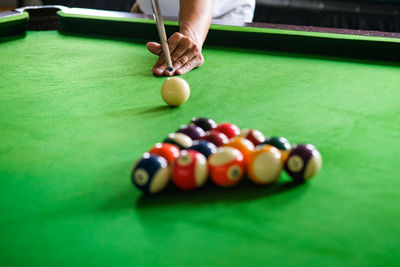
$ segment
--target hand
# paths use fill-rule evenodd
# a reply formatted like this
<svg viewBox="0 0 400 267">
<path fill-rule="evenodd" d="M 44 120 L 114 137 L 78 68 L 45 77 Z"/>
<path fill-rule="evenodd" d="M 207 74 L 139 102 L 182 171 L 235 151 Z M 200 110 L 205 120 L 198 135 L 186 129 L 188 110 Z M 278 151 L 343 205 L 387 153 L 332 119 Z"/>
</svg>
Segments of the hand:
<svg viewBox="0 0 400 267">
<path fill-rule="evenodd" d="M 158 76 L 162 76 L 164 75 L 168 76 L 179 75 L 185 74 L 193 69 L 201 66 L 204 62 L 204 58 L 201 51 L 201 47 L 198 45 L 190 38 L 180 33 L 176 32 L 169 38 L 168 43 L 170 51 L 172 64 L 174 70 L 171 72 L 167 70 L 167 66 L 165 58 L 163 52 L 162 47 L 159 43 L 153 42 L 147 43 L 147 47 L 150 52 L 154 54 L 159 56 L 157 61 L 152 70 L 153 74 Z"/>
</svg>

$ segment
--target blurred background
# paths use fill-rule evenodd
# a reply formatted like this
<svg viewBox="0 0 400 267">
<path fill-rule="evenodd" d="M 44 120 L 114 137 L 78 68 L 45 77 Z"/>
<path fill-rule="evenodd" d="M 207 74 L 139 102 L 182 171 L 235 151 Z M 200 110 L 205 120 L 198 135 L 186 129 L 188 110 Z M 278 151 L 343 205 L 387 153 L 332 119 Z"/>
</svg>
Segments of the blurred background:
<svg viewBox="0 0 400 267">
<path fill-rule="evenodd" d="M 327 27 L 395 32 L 400 32 L 400 0 L 360 0 L 356 1 L 352 0 L 257 0 L 254 22 L 260 22 L 297 25 Z M 33 0 L 0 0 L 0 11 L 8 10 L 18 7 L 32 5 L 62 5 L 70 7 L 78 7 L 120 11 L 129 11 L 135 0 Z"/>
</svg>

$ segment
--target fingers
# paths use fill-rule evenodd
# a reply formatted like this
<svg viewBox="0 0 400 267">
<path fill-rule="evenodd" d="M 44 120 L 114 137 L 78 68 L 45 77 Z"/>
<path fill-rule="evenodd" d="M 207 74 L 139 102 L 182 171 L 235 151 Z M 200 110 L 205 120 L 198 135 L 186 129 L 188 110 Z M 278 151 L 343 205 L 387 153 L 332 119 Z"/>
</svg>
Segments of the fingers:
<svg viewBox="0 0 400 267">
<path fill-rule="evenodd" d="M 153 42 L 148 42 L 146 46 L 148 50 L 152 53 L 156 55 L 160 55 L 162 52 L 162 47 L 159 43 Z"/>
<path fill-rule="evenodd" d="M 204 59 L 202 55 L 197 55 L 197 56 L 187 62 L 187 63 L 177 70 L 174 72 L 178 75 L 182 75 L 190 71 L 195 68 L 199 67 L 204 63 Z"/>
<path fill-rule="evenodd" d="M 194 68 L 198 67 L 202 65 L 204 61 L 201 51 L 201 49 L 193 40 L 186 36 L 180 33 L 175 33 L 169 38 L 168 43 L 172 62 L 174 71 L 167 71 L 167 64 L 163 53 L 162 52 L 162 47 L 158 43 L 150 42 L 147 44 L 147 48 L 154 54 L 159 55 L 158 59 L 152 70 L 153 74 L 159 76 L 164 76 L 162 75 L 171 76 L 176 74 L 180 75 L 186 73 Z"/>
</svg>

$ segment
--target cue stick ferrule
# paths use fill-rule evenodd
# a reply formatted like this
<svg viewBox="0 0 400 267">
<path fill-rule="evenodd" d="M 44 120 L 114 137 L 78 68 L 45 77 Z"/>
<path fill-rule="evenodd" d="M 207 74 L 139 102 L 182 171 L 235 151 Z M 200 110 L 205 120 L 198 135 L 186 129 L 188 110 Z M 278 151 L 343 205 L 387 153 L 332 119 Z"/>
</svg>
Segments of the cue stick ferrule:
<svg viewBox="0 0 400 267">
<path fill-rule="evenodd" d="M 150 0 L 153 11 L 153 16 L 156 22 L 156 24 L 160 40 L 167 63 L 167 66 L 169 71 L 173 71 L 172 62 L 169 49 L 168 42 L 165 29 L 163 20 L 160 7 L 159 2 L 158 0 Z"/>
</svg>

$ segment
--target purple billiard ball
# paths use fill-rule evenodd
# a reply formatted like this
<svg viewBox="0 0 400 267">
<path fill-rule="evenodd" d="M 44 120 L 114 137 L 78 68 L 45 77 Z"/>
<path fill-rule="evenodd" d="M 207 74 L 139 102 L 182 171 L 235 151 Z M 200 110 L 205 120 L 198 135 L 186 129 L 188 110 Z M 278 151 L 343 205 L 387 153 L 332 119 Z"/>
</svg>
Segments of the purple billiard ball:
<svg viewBox="0 0 400 267">
<path fill-rule="evenodd" d="M 197 140 L 204 136 L 205 134 L 204 130 L 201 128 L 197 126 L 193 125 L 185 125 L 183 126 L 176 132 L 185 134 L 188 136 L 193 140 Z"/>
<path fill-rule="evenodd" d="M 309 144 L 303 145 L 297 145 L 293 147 L 289 154 L 285 164 L 285 169 L 288 174 L 292 177 L 294 181 L 299 182 L 303 182 L 308 180 L 312 178 L 320 169 L 322 165 L 322 158 L 318 150 L 313 145 Z"/>
</svg>

